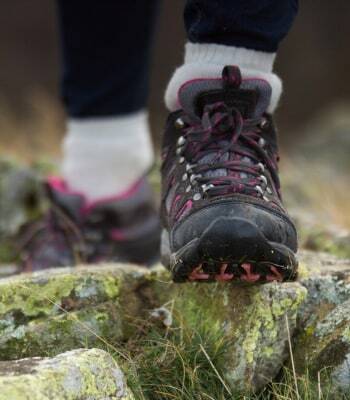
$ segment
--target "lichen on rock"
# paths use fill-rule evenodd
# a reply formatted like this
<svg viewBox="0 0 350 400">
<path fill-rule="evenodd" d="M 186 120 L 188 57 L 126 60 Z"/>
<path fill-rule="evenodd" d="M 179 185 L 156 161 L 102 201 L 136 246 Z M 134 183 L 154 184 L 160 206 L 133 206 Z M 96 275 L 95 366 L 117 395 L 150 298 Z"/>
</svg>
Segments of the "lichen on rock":
<svg viewBox="0 0 350 400">
<path fill-rule="evenodd" d="M 222 360 L 225 378 L 229 385 L 235 390 L 246 392 L 254 392 L 262 388 L 265 384 L 276 376 L 288 356 L 288 343 L 287 322 L 288 320 L 290 333 L 293 334 L 296 324 L 297 312 L 306 295 L 306 289 L 297 283 L 289 283 L 284 285 L 274 284 L 253 287 L 245 286 L 216 284 L 212 285 L 185 285 L 177 289 L 175 297 L 176 307 L 181 310 L 184 321 L 189 325 L 197 323 L 199 314 L 201 320 L 205 320 L 209 330 L 219 329 L 226 343 L 225 354 Z"/>
<path fill-rule="evenodd" d="M 350 319 L 350 299 L 344 303 L 336 307 L 323 318 L 318 321 L 313 327 L 305 330 L 297 339 L 295 349 L 295 356 L 296 366 L 299 373 L 304 373 L 306 370 L 314 380 L 320 373 L 325 375 L 327 381 L 331 381 L 332 392 L 342 391 L 348 393 L 350 389 L 350 337 L 349 333 Z"/>
<path fill-rule="evenodd" d="M 346 391 L 350 390 L 350 296 L 350 260 L 342 260 L 330 255 L 319 253 L 303 253 L 303 262 L 307 265 L 308 273 L 301 279 L 301 283 L 307 290 L 307 299 L 298 310 L 298 334 L 294 341 L 294 361 L 298 374 L 308 373 L 311 379 L 315 380 L 319 379 L 318 375 L 321 374 L 321 380 L 327 381 L 335 396 L 337 391 Z"/>
<path fill-rule="evenodd" d="M 79 400 L 83 399 L 96 400 L 134 400 L 134 397 L 127 385 L 123 374 L 114 359 L 106 352 L 97 349 L 85 350 L 81 349 L 64 353 L 54 358 L 30 358 L 14 361 L 0 362 L 0 400 L 22 400 L 26 399 L 45 400 Z"/>
<path fill-rule="evenodd" d="M 101 266 L 94 268 L 59 269 L 0 280 L 0 359 L 7 360 L 22 357 L 53 355 L 75 348 L 85 346 L 94 346 L 101 341 L 101 337 L 114 342 L 124 338 L 128 329 L 127 315 L 140 315 L 147 307 L 147 302 L 137 291 L 147 283 L 151 272 L 141 267 L 117 265 L 111 266 Z"/>
<path fill-rule="evenodd" d="M 52 356 L 75 348 L 88 347 L 118 348 L 121 343 L 127 346 L 133 339 L 133 333 L 142 336 L 144 330 L 138 330 L 143 323 L 152 328 L 160 326 L 160 334 L 169 335 L 177 329 L 177 316 L 172 314 L 172 309 L 181 314 L 181 323 L 191 332 L 197 332 L 200 337 L 211 337 L 208 343 L 210 353 L 210 341 L 221 340 L 225 350 L 217 361 L 222 377 L 232 389 L 244 392 L 256 392 L 276 377 L 289 355 L 288 342 L 290 338 L 294 344 L 295 365 L 300 373 L 308 369 L 318 372 L 320 368 L 329 368 L 335 381 L 344 387 L 350 386 L 350 379 L 346 380 L 346 368 L 350 359 L 350 262 L 325 254 L 301 252 L 301 277 L 299 282 L 280 284 L 274 283 L 257 286 L 215 283 L 210 285 L 196 284 L 174 285 L 170 280 L 169 274 L 160 265 L 150 269 L 120 264 L 60 269 L 25 275 L 0 280 L 0 359 L 7 360 L 36 356 Z"/>
</svg>

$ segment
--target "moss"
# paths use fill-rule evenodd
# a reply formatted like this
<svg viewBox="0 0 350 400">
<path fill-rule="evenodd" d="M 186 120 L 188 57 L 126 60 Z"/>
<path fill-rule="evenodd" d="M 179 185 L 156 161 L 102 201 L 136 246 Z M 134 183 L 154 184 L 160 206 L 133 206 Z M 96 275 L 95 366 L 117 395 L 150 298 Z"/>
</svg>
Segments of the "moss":
<svg viewBox="0 0 350 400">
<path fill-rule="evenodd" d="M 42 274 L 28 278 L 16 278 L 4 280 L 0 283 L 0 319 L 5 315 L 18 309 L 26 317 L 31 318 L 46 315 L 55 315 L 64 311 L 59 307 L 80 308 L 88 304 L 92 304 L 118 298 L 119 289 L 119 277 L 114 277 L 107 274 L 73 272 L 69 273 L 53 274 L 46 277 Z"/>
<path fill-rule="evenodd" d="M 34 281 L 31 280 L 14 282 L 13 284 L 5 282 L 1 283 L 0 300 L 0 315 L 4 315 L 15 309 L 20 310 L 25 317 L 32 317 L 45 314 L 48 315 L 55 313 L 55 307 L 53 303 L 57 301 L 61 298 L 69 297 L 77 284 L 77 277 L 73 275 L 65 275 L 58 278 L 54 278 L 49 281 L 42 280 Z"/>
<path fill-rule="evenodd" d="M 306 295 L 306 290 L 298 284 L 254 286 L 230 285 L 217 283 L 212 285 L 194 284 L 186 284 L 174 286 L 172 295 L 173 301 L 168 301 L 163 305 L 172 313 L 173 325 L 164 327 L 161 322 L 146 321 L 138 331 L 146 333 L 127 343 L 126 349 L 131 348 L 133 353 L 125 358 L 133 360 L 126 363 L 130 380 L 137 391 L 139 399 L 152 399 L 177 398 L 190 399 L 197 398 L 199 392 L 204 398 L 239 399 L 261 388 L 277 375 L 288 354 L 287 337 L 285 315 L 289 318 L 291 335 L 295 329 L 297 310 Z M 228 395 L 227 389 L 223 386 L 222 380 L 232 393 Z M 203 348 L 208 356 L 209 362 L 203 352 Z M 168 285 L 163 285 L 165 291 Z"/>
<path fill-rule="evenodd" d="M 262 352 L 263 355 L 268 358 L 271 358 L 274 353 L 274 350 L 272 346 L 271 346 L 264 348 L 264 350 Z"/>
<path fill-rule="evenodd" d="M 102 267 L 101 271 L 79 270 L 69 270 L 57 271 L 46 274 L 42 273 L 27 277 L 20 277 L 3 280 L 0 284 L 0 359 L 11 359 L 27 356 L 54 354 L 78 347 L 94 345 L 101 341 L 101 337 L 105 337 L 110 340 L 120 340 L 123 335 L 123 315 L 120 311 L 119 296 L 121 281 L 120 272 L 109 269 L 105 271 Z"/>
<path fill-rule="evenodd" d="M 285 317 L 289 318 L 291 333 L 295 327 L 296 312 L 305 296 L 305 289 L 298 284 L 271 284 L 262 286 L 230 285 L 218 283 L 210 285 L 193 284 L 175 285 L 168 282 L 169 274 L 159 267 L 151 270 L 137 268 L 130 266 L 115 268 L 102 266 L 101 269 L 67 270 L 8 280 L 2 283 L 4 300 L 0 316 L 0 352 L 6 359 L 37 355 L 53 355 L 66 350 L 78 347 L 108 347 L 107 341 L 113 345 L 128 338 L 136 331 L 142 332 L 149 323 L 149 311 L 162 305 L 170 310 L 179 310 L 179 325 L 191 331 L 191 338 L 178 338 L 189 343 L 186 351 L 206 361 L 206 356 L 201 349 L 200 344 L 216 362 L 217 367 L 222 371 L 222 375 L 234 389 L 255 390 L 261 387 L 278 373 L 280 366 L 288 354 L 286 344 L 287 339 Z"/>
<path fill-rule="evenodd" d="M 317 374 L 320 370 L 326 369 L 330 372 L 337 368 L 341 369 L 348 356 L 350 349 L 350 331 L 349 324 L 350 300 L 339 305 L 332 310 L 330 310 L 326 314 L 321 309 L 319 320 L 312 324 L 308 325 L 298 337 L 295 346 L 295 363 L 298 373 L 305 373 L 306 369 L 310 371 L 312 378 L 316 380 Z"/>
<path fill-rule="evenodd" d="M 4 331 L 0 341 L 0 353 L 3 360 L 15 359 L 22 357 L 56 355 L 62 352 L 76 348 L 83 347 L 96 347 L 104 345 L 101 339 L 106 340 L 110 343 L 115 343 L 123 338 L 123 323 L 118 306 L 112 302 L 108 302 L 99 305 L 91 309 L 86 309 L 32 321 L 28 324 Z"/>
<path fill-rule="evenodd" d="M 219 284 L 212 285 L 190 284 L 183 285 L 174 292 L 175 303 L 174 307 L 181 310 L 181 315 L 186 324 L 194 329 L 201 325 L 201 331 L 216 332 L 223 337 L 227 344 L 225 353 L 221 361 L 225 366 L 224 376 L 233 388 L 248 389 L 253 389 L 261 386 L 263 380 L 257 375 L 270 376 L 278 372 L 278 363 L 281 363 L 286 356 L 286 336 L 285 314 L 291 321 L 291 331 L 295 328 L 296 312 L 306 296 L 306 290 L 297 284 L 254 286 L 256 287 Z M 277 364 L 274 368 L 270 368 L 271 363 Z"/>
<path fill-rule="evenodd" d="M 313 335 L 315 331 L 315 327 L 313 326 L 308 326 L 305 331 L 305 333 L 307 336 L 311 336 Z"/>
<path fill-rule="evenodd" d="M 118 297 L 120 290 L 119 284 L 119 280 L 112 276 L 106 276 L 103 282 L 104 286 L 104 289 L 109 299 L 114 299 Z"/>
</svg>

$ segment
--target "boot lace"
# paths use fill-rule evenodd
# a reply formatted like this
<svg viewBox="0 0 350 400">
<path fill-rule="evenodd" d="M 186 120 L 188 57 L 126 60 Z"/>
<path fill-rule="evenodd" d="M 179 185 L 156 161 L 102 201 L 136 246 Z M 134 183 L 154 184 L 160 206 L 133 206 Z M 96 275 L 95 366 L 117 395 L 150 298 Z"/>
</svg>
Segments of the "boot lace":
<svg viewBox="0 0 350 400">
<path fill-rule="evenodd" d="M 189 185 L 186 191 L 190 191 L 195 185 L 199 185 L 202 193 L 209 197 L 237 193 L 242 193 L 263 198 L 268 201 L 266 193 L 273 193 L 268 185 L 268 181 L 264 173 L 268 170 L 278 192 L 280 185 L 277 170 L 277 159 L 268 153 L 264 148 L 266 143 L 260 134 L 266 121 L 265 117 L 244 120 L 241 113 L 237 108 L 229 106 L 222 102 L 212 104 L 206 105 L 201 118 L 195 121 L 187 115 L 183 117 L 179 121 L 184 133 L 178 140 L 177 147 L 177 153 L 180 163 L 190 160 L 186 165 L 186 173 L 182 180 L 189 180 Z M 201 194 L 197 192 L 195 200 L 201 198 Z"/>
</svg>

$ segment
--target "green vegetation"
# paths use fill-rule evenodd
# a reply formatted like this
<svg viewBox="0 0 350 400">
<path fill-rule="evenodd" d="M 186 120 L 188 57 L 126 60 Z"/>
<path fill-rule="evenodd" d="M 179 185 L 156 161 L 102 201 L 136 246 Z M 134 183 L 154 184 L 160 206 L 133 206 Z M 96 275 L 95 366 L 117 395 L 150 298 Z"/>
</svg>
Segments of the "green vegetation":
<svg viewBox="0 0 350 400">
<path fill-rule="evenodd" d="M 208 326 L 207 321 L 200 313 L 192 315 L 192 320 L 185 319 L 180 310 L 173 309 L 174 320 L 171 327 L 166 327 L 160 323 L 156 324 L 152 320 L 144 321 L 138 321 L 139 326 L 138 333 L 128 341 L 122 351 L 114 354 L 121 366 L 127 377 L 128 383 L 137 400 L 270 400 L 346 400 L 350 397 L 332 393 L 332 386 L 326 370 L 321 371 L 316 379 L 311 378 L 308 373 L 299 377 L 292 373 L 292 368 L 284 368 L 280 375 L 279 380 L 268 385 L 263 392 L 258 394 L 238 393 L 229 384 L 225 379 L 225 366 L 222 360 L 229 343 L 225 340 L 222 330 L 217 326 Z"/>
<path fill-rule="evenodd" d="M 174 317 L 171 326 L 166 326 L 159 321 L 157 323 L 151 319 L 146 321 L 142 320 L 135 322 L 140 326 L 136 334 L 118 351 L 113 353 L 127 377 L 128 385 L 134 394 L 136 400 L 262 400 L 346 400 L 350 398 L 332 392 L 332 384 L 326 369 L 321 371 L 316 378 L 310 376 L 308 372 L 303 375 L 294 375 L 292 367 L 284 368 L 281 372 L 278 380 L 272 383 L 259 394 L 239 393 L 225 380 L 225 365 L 223 361 L 226 349 L 231 345 L 225 338 L 224 330 L 218 326 L 209 326 L 206 319 L 201 318 L 200 314 L 192 314 L 190 319 L 174 307 L 172 311 Z"/>
</svg>

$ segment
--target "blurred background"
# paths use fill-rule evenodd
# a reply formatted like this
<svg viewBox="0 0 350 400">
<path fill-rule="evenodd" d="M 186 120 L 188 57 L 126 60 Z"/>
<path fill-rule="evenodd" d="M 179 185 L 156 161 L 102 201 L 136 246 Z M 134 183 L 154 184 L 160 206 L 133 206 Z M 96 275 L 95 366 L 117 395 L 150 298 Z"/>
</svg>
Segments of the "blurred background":
<svg viewBox="0 0 350 400">
<path fill-rule="evenodd" d="M 320 226 L 332 240 L 320 246 L 316 240 L 309 242 L 309 248 L 333 247 L 335 237 L 340 237 L 340 247 L 345 255 L 350 255 L 350 156 L 350 85 L 349 81 L 350 59 L 350 6 L 348 0 L 318 1 L 302 0 L 300 4 L 300 13 L 290 34 L 281 46 L 277 63 L 277 71 L 284 81 L 284 93 L 277 115 L 282 146 L 282 176 L 284 181 L 286 202 L 301 227 Z M 0 7 L 0 158 L 14 156 L 22 162 L 30 163 L 44 159 L 52 162 L 59 160 L 60 140 L 64 133 L 64 114 L 59 97 L 60 56 L 54 0 L 1 0 Z M 182 17 L 183 1 L 164 0 L 158 24 L 153 57 L 153 68 L 149 103 L 151 120 L 156 146 L 159 140 L 166 113 L 163 103 L 163 94 L 168 80 L 175 67 L 182 62 L 185 38 Z M 6 208 L 4 197 L 9 190 L 2 188 L 0 179 L 1 202 L 0 213 Z M 302 235 L 304 242 L 310 241 L 310 234 Z M 14 187 L 10 179 L 9 188 Z"/>
<path fill-rule="evenodd" d="M 59 38 L 57 32 L 55 13 L 55 1 L 31 0 L 2 0 L 0 7 L 0 144 L 7 152 L 18 151 L 23 147 L 25 157 L 37 156 L 39 151 L 57 154 L 59 139 L 64 132 L 63 113 L 59 99 L 58 86 L 60 70 Z M 282 45 L 277 63 L 277 71 L 283 79 L 285 91 L 278 113 L 278 117 L 282 141 L 287 144 L 289 141 L 304 140 L 303 126 L 332 105 L 343 103 L 350 99 L 350 85 L 348 75 L 350 64 L 350 8 L 348 0 L 335 0 L 331 2 L 320 0 L 315 7 L 315 1 L 301 1 L 299 15 L 291 33 Z M 163 94 L 167 81 L 175 66 L 182 62 L 183 46 L 185 39 L 182 18 L 183 1 L 174 1 L 164 0 L 159 20 L 153 60 L 153 73 L 151 79 L 150 108 L 155 137 L 159 136 L 165 113 L 163 102 Z"/>
</svg>

